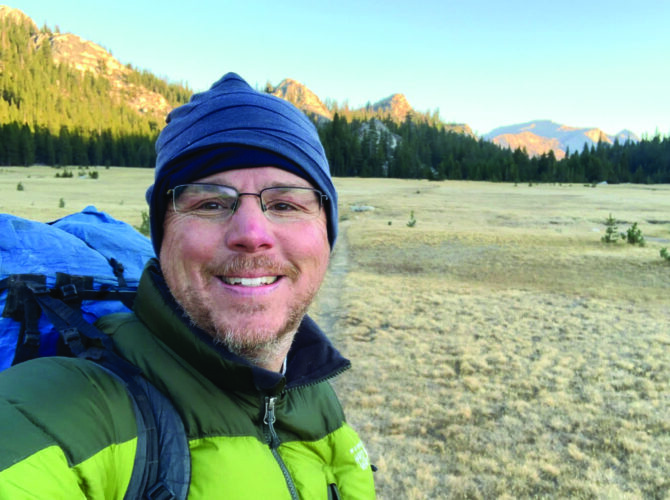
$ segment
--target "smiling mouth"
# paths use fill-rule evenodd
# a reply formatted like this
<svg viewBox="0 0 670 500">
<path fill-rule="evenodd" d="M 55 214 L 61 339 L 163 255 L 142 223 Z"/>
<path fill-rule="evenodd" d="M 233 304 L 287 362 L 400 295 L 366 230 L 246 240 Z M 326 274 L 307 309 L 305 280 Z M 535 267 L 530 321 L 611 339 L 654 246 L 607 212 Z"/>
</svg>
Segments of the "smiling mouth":
<svg viewBox="0 0 670 500">
<path fill-rule="evenodd" d="M 279 276 L 266 276 L 250 278 L 240 277 L 232 277 L 222 276 L 220 278 L 223 283 L 230 285 L 240 286 L 247 287 L 258 287 L 275 283 L 279 278 Z"/>
</svg>

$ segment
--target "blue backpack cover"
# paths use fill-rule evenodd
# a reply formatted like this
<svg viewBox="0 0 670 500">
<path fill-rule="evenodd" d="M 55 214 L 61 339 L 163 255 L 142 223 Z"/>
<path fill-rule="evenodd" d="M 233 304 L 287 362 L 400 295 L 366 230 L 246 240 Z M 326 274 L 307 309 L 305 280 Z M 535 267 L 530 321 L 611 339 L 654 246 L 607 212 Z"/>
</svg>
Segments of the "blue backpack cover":
<svg viewBox="0 0 670 500">
<path fill-rule="evenodd" d="M 136 289 L 145 263 L 155 255 L 150 240 L 126 223 L 115 219 L 89 205 L 83 211 L 69 215 L 52 223 L 43 223 L 25 219 L 8 214 L 0 214 L 0 280 L 19 274 L 45 275 L 47 288 L 55 287 L 58 273 L 76 276 L 89 276 L 93 278 L 93 289 L 118 288 Z M 11 318 L 0 317 L 0 372 L 11 365 L 19 336 L 20 324 Z M 127 306 L 117 300 L 84 300 L 80 307 L 82 317 L 92 324 L 101 316 L 116 312 L 128 312 Z M 58 332 L 46 316 L 42 315 L 39 321 L 40 337 L 39 356 L 55 355 Z M 8 291 L 4 289 L 0 294 L 0 311 L 5 307 Z M 121 286 L 119 279 L 120 269 L 124 269 L 121 275 Z"/>
</svg>

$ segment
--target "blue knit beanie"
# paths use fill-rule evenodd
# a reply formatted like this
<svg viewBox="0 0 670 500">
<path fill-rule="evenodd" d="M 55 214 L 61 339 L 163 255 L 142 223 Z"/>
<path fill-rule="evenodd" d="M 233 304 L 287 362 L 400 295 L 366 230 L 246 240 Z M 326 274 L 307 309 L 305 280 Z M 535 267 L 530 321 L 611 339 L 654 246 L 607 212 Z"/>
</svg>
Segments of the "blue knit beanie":
<svg viewBox="0 0 670 500">
<path fill-rule="evenodd" d="M 167 124 L 156 141 L 157 158 L 154 184 L 147 190 L 146 198 L 150 208 L 150 221 L 152 240 L 155 252 L 159 255 L 163 234 L 163 222 L 168 200 L 167 191 L 178 185 L 191 182 L 224 171 L 233 169 L 272 166 L 287 170 L 307 180 L 328 197 L 324 205 L 326 210 L 329 242 L 332 250 L 337 234 L 337 194 L 331 178 L 328 162 L 315 126 L 304 114 L 291 104 L 274 96 L 256 91 L 235 73 L 227 73 L 206 92 L 195 94 L 188 103 L 173 110 L 167 117 Z"/>
</svg>

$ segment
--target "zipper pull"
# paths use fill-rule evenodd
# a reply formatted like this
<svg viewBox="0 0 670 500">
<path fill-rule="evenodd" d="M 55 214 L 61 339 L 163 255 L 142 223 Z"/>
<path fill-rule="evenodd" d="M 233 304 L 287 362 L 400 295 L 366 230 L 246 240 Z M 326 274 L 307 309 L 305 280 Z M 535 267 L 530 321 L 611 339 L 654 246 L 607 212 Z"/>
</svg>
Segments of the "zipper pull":
<svg viewBox="0 0 670 500">
<path fill-rule="evenodd" d="M 274 449 L 278 448 L 280 442 L 279 438 L 276 433 L 274 428 L 274 424 L 276 420 L 275 413 L 275 407 L 276 397 L 265 397 L 265 413 L 263 423 L 268 426 L 269 434 L 269 443 L 271 448 Z"/>
</svg>

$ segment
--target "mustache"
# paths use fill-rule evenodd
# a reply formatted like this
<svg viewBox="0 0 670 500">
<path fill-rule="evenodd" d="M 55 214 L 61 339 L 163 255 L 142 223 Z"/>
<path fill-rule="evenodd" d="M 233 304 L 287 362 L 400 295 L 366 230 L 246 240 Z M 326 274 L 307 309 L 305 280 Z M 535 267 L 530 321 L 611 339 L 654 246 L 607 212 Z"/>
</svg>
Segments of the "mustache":
<svg viewBox="0 0 670 500">
<path fill-rule="evenodd" d="M 296 266 L 290 263 L 282 262 L 267 256 L 252 256 L 236 255 L 223 262 L 211 266 L 206 270 L 213 275 L 222 276 L 227 276 L 238 275 L 245 272 L 250 272 L 261 271 L 267 275 L 280 275 L 293 279 L 297 277 L 299 272 Z"/>
</svg>

